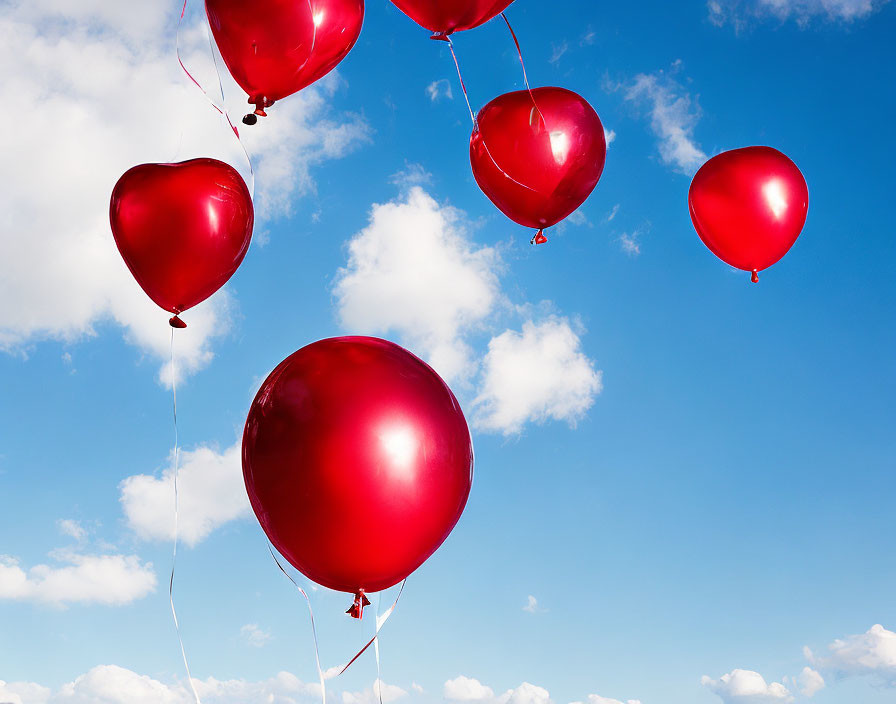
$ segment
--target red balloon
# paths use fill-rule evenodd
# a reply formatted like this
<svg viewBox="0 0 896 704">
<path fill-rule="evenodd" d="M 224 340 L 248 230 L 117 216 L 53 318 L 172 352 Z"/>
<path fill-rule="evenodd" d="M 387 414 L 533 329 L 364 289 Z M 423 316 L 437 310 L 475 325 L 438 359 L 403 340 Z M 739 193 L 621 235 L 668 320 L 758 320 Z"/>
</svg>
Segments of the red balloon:
<svg viewBox="0 0 896 704">
<path fill-rule="evenodd" d="M 471 29 L 481 25 L 499 14 L 513 2 L 513 0 L 391 0 L 399 9 L 420 25 L 442 37 L 446 37 L 454 32 Z"/>
<path fill-rule="evenodd" d="M 470 155 L 473 174 L 480 188 L 503 213 L 519 224 L 540 230 L 531 242 L 540 244 L 546 241 L 542 230 L 564 219 L 582 205 L 597 185 L 605 166 L 606 146 L 604 130 L 598 115 L 585 99 L 571 91 L 554 86 L 525 91 L 518 91 L 502 95 L 487 104 L 479 113 L 470 144 Z"/>
<path fill-rule="evenodd" d="M 709 160 L 695 175 L 689 191 L 689 207 L 693 224 L 702 241 L 715 255 L 732 266 L 752 273 L 753 282 L 758 282 L 758 273 L 779 261 L 791 248 L 799 236 L 805 223 L 808 209 L 808 187 L 800 170 L 787 156 L 770 147 L 754 146 L 721 153 Z"/>
<path fill-rule="evenodd" d="M 251 505 L 271 543 L 295 567 L 317 584 L 356 595 L 356 606 L 364 604 L 364 593 L 386 589 L 408 576 L 440 546 L 460 518 L 470 492 L 473 473 L 473 454 L 470 434 L 463 414 L 451 390 L 427 364 L 392 342 L 368 337 L 345 337 L 322 340 L 300 349 L 281 363 L 264 382 L 249 411 L 242 444 L 243 473 Z"/>
<path fill-rule="evenodd" d="M 266 116 L 265 108 L 313 83 L 331 71 L 350 51 L 359 37 L 364 17 L 364 0 L 206 0 L 206 10 L 214 37 L 221 54 L 234 79 L 249 95 L 249 103 L 256 106 L 255 115 Z"/>
<path fill-rule="evenodd" d="M 144 164 L 131 168 L 119 179 L 112 193 L 110 209 L 111 228 L 120 253 L 137 282 L 156 304 L 175 315 L 171 322 L 174 327 L 184 326 L 177 315 L 209 297 L 227 282 L 240 265 L 249 247 L 253 228 L 254 212 L 250 194 L 240 174 L 230 166 L 216 159 L 202 158 L 174 164 Z"/>
</svg>

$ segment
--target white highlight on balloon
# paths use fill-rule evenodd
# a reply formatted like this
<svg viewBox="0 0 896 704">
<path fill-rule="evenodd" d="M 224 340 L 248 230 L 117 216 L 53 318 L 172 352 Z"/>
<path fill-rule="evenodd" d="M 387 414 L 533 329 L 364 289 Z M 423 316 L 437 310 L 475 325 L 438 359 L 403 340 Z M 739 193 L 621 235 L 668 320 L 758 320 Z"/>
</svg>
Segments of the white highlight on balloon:
<svg viewBox="0 0 896 704">
<path fill-rule="evenodd" d="M 418 451 L 419 442 L 412 428 L 408 426 L 403 425 L 391 427 L 380 434 L 380 441 L 384 450 L 390 459 L 392 466 L 400 470 L 410 470 Z"/>
<path fill-rule="evenodd" d="M 763 186 L 762 191 L 768 205 L 776 219 L 781 219 L 788 207 L 785 188 L 782 182 L 776 178 L 767 182 Z"/>
<path fill-rule="evenodd" d="M 555 160 L 559 165 L 563 165 L 566 161 L 568 157 L 570 146 L 569 136 L 563 131 L 553 131 L 549 133 L 553 155 Z"/>
<path fill-rule="evenodd" d="M 313 15 L 313 22 L 316 27 L 320 27 L 324 19 L 326 14 L 324 10 L 321 10 Z"/>
</svg>

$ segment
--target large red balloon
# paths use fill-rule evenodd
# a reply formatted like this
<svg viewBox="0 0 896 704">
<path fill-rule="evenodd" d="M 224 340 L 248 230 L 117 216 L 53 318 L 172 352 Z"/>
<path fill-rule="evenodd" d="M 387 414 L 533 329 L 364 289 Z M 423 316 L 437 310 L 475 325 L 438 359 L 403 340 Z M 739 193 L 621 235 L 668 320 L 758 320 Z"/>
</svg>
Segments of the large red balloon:
<svg viewBox="0 0 896 704">
<path fill-rule="evenodd" d="M 483 24 L 500 13 L 514 1 L 512 0 L 391 0 L 397 7 L 420 25 L 442 37 L 446 37 L 454 32 L 471 29 Z"/>
<path fill-rule="evenodd" d="M 360 35 L 364 14 L 364 0 L 206 0 L 206 9 L 212 31 L 221 54 L 234 79 L 249 95 L 249 103 L 256 106 L 255 114 L 265 116 L 265 108 L 313 83 L 331 71 L 351 50 Z"/>
<path fill-rule="evenodd" d="M 754 146 L 721 153 L 709 160 L 695 175 L 689 191 L 689 208 L 694 227 L 705 245 L 717 256 L 731 266 L 753 273 L 752 280 L 758 282 L 758 272 L 775 264 L 789 251 L 799 236 L 805 223 L 808 209 L 808 187 L 800 169 L 786 156 L 772 147 Z"/>
<path fill-rule="evenodd" d="M 542 230 L 561 221 L 581 206 L 597 185 L 605 166 L 606 146 L 604 130 L 598 115 L 585 99 L 572 91 L 555 87 L 545 87 L 527 91 L 519 91 L 502 95 L 487 104 L 479 113 L 470 143 L 470 155 L 473 174 L 480 188 L 502 212 L 519 224 L 540 230 L 532 242 L 546 242 Z"/>
<path fill-rule="evenodd" d="M 362 605 L 365 592 L 384 590 L 408 576 L 442 544 L 461 516 L 471 488 L 474 456 L 466 420 L 451 390 L 428 365 L 404 349 L 388 341 L 363 337 L 343 337 L 316 342 L 299 350 L 282 362 L 265 381 L 250 408 L 243 437 L 242 458 L 245 483 L 254 512 L 273 545 L 289 562 L 314 582 L 332 589 L 352 593 Z"/>
<path fill-rule="evenodd" d="M 116 244 L 125 262 L 139 284 L 155 303 L 176 316 L 208 298 L 227 282 L 240 265 L 249 247 L 254 221 L 254 212 L 250 194 L 240 174 L 229 165 L 214 159 L 202 158 L 174 164 L 144 164 L 131 168 L 119 180 L 113 190 L 110 207 L 110 221 Z M 180 328 L 182 324 L 175 316 L 171 324 Z"/>
</svg>

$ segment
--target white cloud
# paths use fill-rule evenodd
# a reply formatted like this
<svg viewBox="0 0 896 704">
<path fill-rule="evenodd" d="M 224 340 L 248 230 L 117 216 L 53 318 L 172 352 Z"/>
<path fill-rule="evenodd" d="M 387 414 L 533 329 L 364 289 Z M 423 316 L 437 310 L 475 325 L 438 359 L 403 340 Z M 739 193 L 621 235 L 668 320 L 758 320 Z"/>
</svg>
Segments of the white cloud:
<svg viewBox="0 0 896 704">
<path fill-rule="evenodd" d="M 603 697 L 595 694 L 589 694 L 587 700 L 587 704 L 641 704 L 640 700 L 628 700 L 625 702 L 616 699 Z M 583 704 L 580 702 L 576 702 L 572 704 Z"/>
<path fill-rule="evenodd" d="M 538 603 L 537 598 L 530 594 L 527 598 L 527 602 L 522 608 L 523 612 L 524 611 L 535 614 L 538 609 Z"/>
<path fill-rule="evenodd" d="M 453 701 L 491 701 L 494 697 L 494 693 L 492 689 L 482 684 L 479 680 L 461 675 L 445 682 L 443 692 L 445 699 Z"/>
<path fill-rule="evenodd" d="M 497 251 L 489 247 L 477 247 L 471 240 L 462 213 L 448 206 L 441 206 L 419 186 L 413 186 L 397 201 L 373 206 L 368 226 L 348 243 L 349 260 L 346 267 L 339 270 L 334 289 L 343 326 L 358 334 L 384 334 L 397 332 L 407 341 L 412 350 L 426 357 L 436 370 L 449 381 L 469 376 L 474 367 L 471 348 L 463 336 L 481 324 L 492 311 L 499 298 L 498 270 L 501 263 Z"/>
<path fill-rule="evenodd" d="M 792 19 L 803 26 L 817 17 L 832 22 L 843 22 L 847 23 L 866 18 L 887 4 L 888 0 L 710 0 L 707 4 L 710 19 L 714 24 L 721 25 L 731 23 L 738 27 L 742 26 L 747 20 L 769 17 L 784 21 Z"/>
<path fill-rule="evenodd" d="M 565 40 L 558 44 L 552 44 L 552 53 L 549 62 L 554 65 L 558 64 L 562 57 L 566 54 L 569 49 L 569 43 Z"/>
<path fill-rule="evenodd" d="M 0 680 L 0 702 L 7 704 L 45 704 L 51 695 L 51 689 L 33 683 L 15 682 L 8 683 Z"/>
<path fill-rule="evenodd" d="M 251 511 L 243 482 L 240 457 L 241 445 L 239 441 L 221 453 L 205 445 L 194 450 L 181 452 L 178 479 L 179 509 L 179 536 L 186 544 L 194 546 L 223 524 L 250 515 Z M 120 501 L 129 525 L 141 538 L 148 540 L 172 540 L 174 535 L 174 475 L 173 458 L 169 458 L 170 463 L 160 477 L 149 475 L 135 475 L 127 478 L 120 483 Z"/>
<path fill-rule="evenodd" d="M 736 669 L 715 681 L 706 675 L 701 679 L 701 683 L 721 698 L 727 704 L 778 704 L 792 702 L 794 698 L 786 687 L 780 683 L 767 683 L 761 674 L 748 670 Z"/>
<path fill-rule="evenodd" d="M 507 330 L 490 341 L 485 359 L 481 390 L 474 402 L 474 422 L 483 429 L 499 431 L 507 435 L 519 433 L 525 423 L 531 421 L 542 423 L 549 419 L 564 421 L 572 425 L 590 408 L 602 387 L 602 374 L 582 351 L 580 338 L 566 318 L 551 317 L 539 323 L 530 320 L 524 323 L 521 332 Z"/>
<path fill-rule="evenodd" d="M 551 704 L 550 693 L 545 689 L 527 682 L 523 682 L 520 686 L 515 689 L 508 691 L 498 699 L 499 704 Z"/>
<path fill-rule="evenodd" d="M 607 147 L 616 140 L 617 134 L 614 130 L 605 130 L 605 140 Z"/>
<path fill-rule="evenodd" d="M 811 664 L 822 671 L 829 672 L 838 677 L 870 675 L 878 678 L 887 686 L 896 687 L 896 632 L 889 631 L 878 623 L 863 634 L 852 635 L 836 640 L 828 646 L 828 655 L 816 656 L 808 647 L 804 649 L 807 658 Z"/>
<path fill-rule="evenodd" d="M 0 99 L 25 109 L 13 127 L 1 131 L 0 206 L 6 221 L 0 236 L 0 298 L 17 303 L 0 308 L 0 350 L 19 354 L 43 339 L 79 340 L 96 334 L 98 325 L 109 320 L 123 327 L 125 338 L 158 360 L 168 359 L 167 315 L 155 307 L 130 276 L 115 247 L 108 225 L 108 201 L 114 183 L 125 170 L 137 163 L 205 156 L 218 157 L 245 168 L 235 140 L 199 91 L 186 80 L 173 57 L 172 3 L 113 3 L 96 0 L 74 3 L 55 0 L 8 2 L 0 19 L 0 69 L 5 77 L 0 87 Z M 369 129 L 357 116 L 331 116 L 326 104 L 339 79 L 333 78 L 277 105 L 263 125 L 246 133 L 246 144 L 257 157 L 260 216 L 287 212 L 291 198 L 312 188 L 309 166 L 343 154 L 368 136 Z M 178 352 L 183 373 L 194 372 L 211 361 L 211 340 L 229 329 L 231 298 L 220 294 L 185 315 L 189 328 L 178 335 Z M 205 32 L 193 26 L 182 33 L 186 59 L 206 85 L 213 85 Z"/>
<path fill-rule="evenodd" d="M 61 519 L 57 521 L 57 526 L 61 533 L 74 539 L 79 542 L 82 542 L 86 537 L 86 531 L 83 527 L 80 522 L 72 519 Z"/>
<path fill-rule="evenodd" d="M 52 554 L 59 565 L 53 566 L 41 564 L 26 570 L 20 567 L 18 560 L 7 556 L 0 556 L 0 599 L 30 601 L 60 607 L 75 603 L 117 606 L 128 604 L 153 592 L 157 582 L 152 563 L 144 563 L 135 555 L 91 555 L 65 551 L 57 551 Z"/>
<path fill-rule="evenodd" d="M 400 687 L 386 683 L 380 680 L 375 680 L 370 688 L 360 692 L 342 692 L 342 698 L 343 704 L 379 704 L 380 698 L 384 704 L 398 700 L 407 695 L 407 692 Z"/>
<path fill-rule="evenodd" d="M 426 89 L 426 93 L 432 102 L 436 102 L 444 97 L 449 100 L 453 100 L 453 94 L 450 81 L 446 79 L 439 79 L 429 84 Z"/>
<path fill-rule="evenodd" d="M 820 673 L 809 667 L 804 667 L 801 673 L 796 679 L 797 684 L 800 688 L 800 692 L 807 697 L 811 697 L 819 691 L 825 688 L 826 684 L 824 679 Z"/>
<path fill-rule="evenodd" d="M 699 120 L 700 112 L 695 99 L 667 72 L 659 71 L 651 74 L 638 74 L 632 82 L 624 86 L 626 99 L 638 105 L 647 105 L 650 115 L 652 130 L 658 139 L 660 155 L 664 163 L 687 175 L 693 174 L 708 157 L 694 140 L 693 132 Z M 679 70 L 681 62 L 674 62 L 672 74 Z"/>
<path fill-rule="evenodd" d="M 263 630 L 256 624 L 245 624 L 240 631 L 241 635 L 246 641 L 250 645 L 257 648 L 263 647 L 272 637 L 270 633 Z"/>
<path fill-rule="evenodd" d="M 606 218 L 606 222 L 608 223 L 613 221 L 617 215 L 621 206 L 620 204 L 616 204 Z"/>
<path fill-rule="evenodd" d="M 635 257 L 641 254 L 640 237 L 640 231 L 636 230 L 630 233 L 623 233 L 618 239 L 622 251 L 630 256 Z"/>
</svg>

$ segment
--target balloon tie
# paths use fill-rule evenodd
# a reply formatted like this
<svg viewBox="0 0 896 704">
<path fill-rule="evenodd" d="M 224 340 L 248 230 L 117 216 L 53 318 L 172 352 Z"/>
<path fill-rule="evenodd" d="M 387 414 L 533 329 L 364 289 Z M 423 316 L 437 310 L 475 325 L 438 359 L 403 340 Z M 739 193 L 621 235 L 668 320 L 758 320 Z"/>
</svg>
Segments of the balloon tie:
<svg viewBox="0 0 896 704">
<path fill-rule="evenodd" d="M 754 269 L 752 273 L 751 279 L 752 283 L 758 283 L 759 281 L 759 277 L 758 270 Z"/>
<path fill-rule="evenodd" d="M 178 317 L 178 315 L 174 315 L 173 317 L 169 319 L 169 324 L 172 329 L 183 329 L 187 327 L 187 324 Z"/>
<path fill-rule="evenodd" d="M 455 65 L 460 83 L 465 99 L 474 127 L 474 130 L 478 129 L 478 124 L 477 119 L 472 109 L 467 90 L 455 52 L 452 41 L 448 35 L 437 35 L 430 38 L 447 42 Z"/>
<path fill-rule="evenodd" d="M 544 228 L 537 230 L 537 232 L 530 241 L 530 244 L 534 246 L 547 243 L 548 239 L 544 234 Z"/>
<path fill-rule="evenodd" d="M 251 197 L 254 202 L 255 184 L 255 176 L 253 164 L 247 149 L 241 138 L 239 131 L 232 121 L 226 107 L 222 107 L 225 102 L 223 84 L 221 77 L 214 45 L 212 41 L 210 30 L 206 24 L 206 30 L 218 81 L 222 104 L 220 107 L 206 90 L 190 72 L 182 60 L 180 49 L 180 33 L 189 0 L 184 0 L 182 11 L 179 18 L 176 33 L 176 54 L 179 65 L 195 86 L 199 88 L 213 108 L 224 117 L 243 151 L 248 165 L 250 178 L 248 185 Z"/>
<path fill-rule="evenodd" d="M 197 704 L 202 704 L 195 688 L 190 670 L 180 629 L 174 601 L 174 584 L 177 556 L 179 529 L 178 462 L 179 445 L 177 421 L 177 405 L 176 384 L 177 374 L 174 350 L 174 331 L 176 326 L 172 324 L 171 331 L 171 346 L 170 357 L 172 380 L 173 405 L 174 445 L 173 453 L 174 457 L 174 471 L 173 475 L 174 495 L 174 534 L 172 563 L 169 581 L 169 600 L 174 623 L 191 691 Z M 177 319 L 176 315 L 172 320 Z"/>
<path fill-rule="evenodd" d="M 530 86 L 520 44 L 516 34 L 507 18 L 506 13 L 502 12 L 501 15 L 505 22 L 509 30 L 518 53 L 519 59 L 523 72 L 524 82 L 529 93 L 531 99 L 536 110 L 541 118 L 543 124 L 547 130 L 546 122 L 543 115 L 540 110 L 535 99 L 533 91 Z"/>
<path fill-rule="evenodd" d="M 363 618 L 363 609 L 371 603 L 365 594 L 362 588 L 355 593 L 353 605 L 345 612 L 352 617 L 359 620 Z"/>
</svg>

